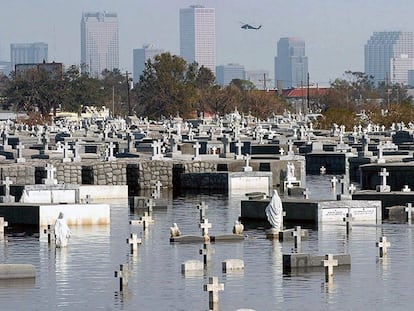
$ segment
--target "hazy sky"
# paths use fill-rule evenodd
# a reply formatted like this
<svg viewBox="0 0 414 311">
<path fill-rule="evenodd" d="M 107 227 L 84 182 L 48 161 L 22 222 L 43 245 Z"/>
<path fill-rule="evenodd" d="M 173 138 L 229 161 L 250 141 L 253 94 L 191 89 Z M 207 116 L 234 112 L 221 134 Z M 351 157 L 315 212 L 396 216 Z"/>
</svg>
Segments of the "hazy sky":
<svg viewBox="0 0 414 311">
<path fill-rule="evenodd" d="M 276 53 L 276 44 L 280 37 L 298 37 L 305 40 L 311 81 L 324 84 L 342 75 L 345 70 L 364 71 L 364 45 L 374 31 L 393 30 L 414 31 L 414 1 L 410 0 L 300 0 L 201 0 L 197 1 L 161 0 L 0 0 L 0 60 L 10 60 L 10 43 L 45 42 L 49 44 L 49 61 L 63 62 L 67 65 L 80 64 L 80 23 L 82 12 L 91 11 L 109 11 L 118 13 L 120 30 L 120 69 L 132 71 L 132 50 L 148 43 L 175 54 L 179 54 L 179 9 L 195 4 L 216 8 L 217 55 L 217 66 L 231 62 L 243 64 L 246 70 L 259 69 L 269 70 L 273 80 L 274 60 Z M 242 30 L 239 21 L 263 25 L 260 30 Z"/>
</svg>

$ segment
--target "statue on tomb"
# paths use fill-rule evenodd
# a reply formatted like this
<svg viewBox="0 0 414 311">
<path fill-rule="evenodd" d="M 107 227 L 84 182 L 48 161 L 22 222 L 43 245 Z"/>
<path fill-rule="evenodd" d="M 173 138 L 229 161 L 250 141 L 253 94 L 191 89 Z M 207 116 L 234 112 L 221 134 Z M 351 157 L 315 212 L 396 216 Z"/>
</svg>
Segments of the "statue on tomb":
<svg viewBox="0 0 414 311">
<path fill-rule="evenodd" d="M 243 233 L 244 229 L 244 225 L 239 221 L 235 221 L 233 228 L 233 234 L 241 235 Z"/>
<path fill-rule="evenodd" d="M 282 212 L 283 214 L 282 206 L 282 202 L 279 195 L 278 194 L 277 190 L 274 190 L 273 193 L 271 200 L 265 210 L 266 215 L 269 222 L 272 227 L 273 230 L 279 232 L 277 231 L 283 230 L 283 219 Z"/>
<path fill-rule="evenodd" d="M 286 177 L 287 181 L 295 181 L 296 179 L 294 175 L 295 173 L 295 168 L 293 163 L 292 162 L 288 162 L 287 165 L 287 170 Z"/>
<path fill-rule="evenodd" d="M 64 214 L 60 211 L 58 218 L 55 223 L 54 228 L 56 247 L 61 248 L 66 247 L 68 243 L 68 240 L 71 235 L 71 231 L 68 226 L 65 219 L 64 218 Z"/>
<path fill-rule="evenodd" d="M 173 225 L 174 226 L 170 227 L 170 236 L 173 237 L 177 237 L 181 235 L 180 229 L 179 228 L 177 224 L 178 223 L 173 223 Z"/>
</svg>

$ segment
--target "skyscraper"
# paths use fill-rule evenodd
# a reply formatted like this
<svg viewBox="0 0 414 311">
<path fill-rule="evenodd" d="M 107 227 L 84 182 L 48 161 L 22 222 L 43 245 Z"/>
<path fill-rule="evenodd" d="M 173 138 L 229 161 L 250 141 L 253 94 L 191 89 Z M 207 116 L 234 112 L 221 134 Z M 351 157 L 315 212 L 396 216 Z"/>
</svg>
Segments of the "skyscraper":
<svg viewBox="0 0 414 311">
<path fill-rule="evenodd" d="M 133 79 L 134 83 L 137 83 L 145 68 L 145 64 L 149 59 L 153 60 L 155 56 L 164 53 L 164 50 L 160 49 L 156 49 L 151 45 L 145 45 L 140 49 L 134 49 L 133 52 Z"/>
<path fill-rule="evenodd" d="M 404 58 L 401 64 L 408 62 L 410 58 L 414 58 L 414 36 L 413 32 L 391 31 L 385 31 L 381 32 L 374 32 L 365 46 L 365 73 L 370 76 L 373 76 L 376 83 L 383 81 L 387 82 L 391 80 L 391 67 L 393 58 Z"/>
<path fill-rule="evenodd" d="M 233 79 L 237 79 L 244 80 L 245 78 L 245 70 L 243 65 L 236 64 L 234 63 L 229 63 L 231 64 L 217 66 L 216 69 L 216 79 L 218 84 L 222 86 L 226 86 L 230 84 Z"/>
<path fill-rule="evenodd" d="M 190 6 L 190 8 L 180 9 L 180 54 L 189 64 L 195 61 L 200 65 L 210 69 L 215 74 L 216 58 L 216 42 L 215 19 L 215 8 L 206 8 L 202 6 Z"/>
<path fill-rule="evenodd" d="M 94 77 L 99 77 L 104 69 L 107 69 L 111 71 L 114 69 L 119 68 L 119 38 L 118 34 L 119 30 L 117 13 L 99 12 L 89 13 L 83 13 L 81 21 L 81 61 L 82 71 L 88 73 Z"/>
<path fill-rule="evenodd" d="M 277 44 L 277 55 L 275 58 L 275 83 L 277 87 L 278 81 L 281 81 L 282 86 L 284 89 L 291 88 L 307 84 L 308 64 L 308 59 L 305 55 L 305 42 L 301 39 L 290 37 L 280 38 Z"/>
<path fill-rule="evenodd" d="M 48 61 L 48 44 L 41 42 L 35 43 L 15 43 L 10 45 L 11 65 L 13 71 L 16 64 L 36 64 Z"/>
</svg>

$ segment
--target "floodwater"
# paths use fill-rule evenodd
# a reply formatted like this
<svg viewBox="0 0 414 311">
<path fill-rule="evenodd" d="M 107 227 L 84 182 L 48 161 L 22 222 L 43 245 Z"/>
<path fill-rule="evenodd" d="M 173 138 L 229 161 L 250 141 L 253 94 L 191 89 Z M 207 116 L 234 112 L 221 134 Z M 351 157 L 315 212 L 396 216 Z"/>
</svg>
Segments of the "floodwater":
<svg viewBox="0 0 414 311">
<path fill-rule="evenodd" d="M 414 303 L 414 296 L 411 292 L 414 276 L 413 253 L 414 227 L 403 224 L 354 224 L 352 232 L 347 236 L 344 224 L 323 225 L 318 231 L 311 229 L 308 241 L 302 241 L 302 252 L 323 255 L 329 253 L 350 253 L 352 265 L 346 268 L 334 268 L 334 278 L 331 284 L 325 284 L 323 268 L 284 275 L 282 271 L 282 254 L 292 253 L 293 243 L 266 240 L 264 229 L 255 227 L 245 230 L 246 239 L 242 242 L 212 244 L 214 251 L 210 265 L 201 275 L 188 276 L 181 273 L 181 262 L 192 259 L 202 260 L 199 250 L 203 245 L 191 244 L 169 244 L 169 227 L 176 221 L 183 234 L 201 234 L 198 226 L 199 212 L 195 207 L 202 199 L 208 205 L 207 216 L 212 225 L 210 235 L 230 233 L 234 222 L 240 214 L 240 197 L 229 197 L 222 195 L 199 195 L 189 194 L 173 199 L 167 209 L 154 210 L 153 217 L 155 221 L 144 233 L 141 226 L 131 226 L 128 221 L 139 216 L 131 214 L 126 204 L 111 204 L 111 225 L 91 227 L 71 227 L 73 233 L 67 249 L 57 249 L 47 243 L 47 237 L 23 237 L 8 235 L 0 244 L 0 263 L 29 263 L 35 265 L 37 274 L 36 279 L 31 281 L 0 281 L 0 310 L 208 310 L 208 294 L 202 290 L 209 276 L 217 276 L 220 283 L 224 283 L 224 291 L 219 292 L 219 310 L 236 310 L 242 308 L 258 310 L 411 310 Z M 310 197 L 335 197 L 330 191 L 329 176 L 308 178 L 308 185 L 312 193 Z M 229 258 L 244 259 L 245 268 L 243 272 L 226 274 L 221 272 L 221 262 Z M 127 264 L 130 272 L 128 287 L 123 292 L 119 292 L 119 280 L 113 276 L 120 264 Z M 131 255 L 126 240 L 133 231 L 143 238 L 136 255 Z M 376 243 L 384 234 L 391 243 L 388 255 L 384 258 L 379 258 Z"/>
</svg>

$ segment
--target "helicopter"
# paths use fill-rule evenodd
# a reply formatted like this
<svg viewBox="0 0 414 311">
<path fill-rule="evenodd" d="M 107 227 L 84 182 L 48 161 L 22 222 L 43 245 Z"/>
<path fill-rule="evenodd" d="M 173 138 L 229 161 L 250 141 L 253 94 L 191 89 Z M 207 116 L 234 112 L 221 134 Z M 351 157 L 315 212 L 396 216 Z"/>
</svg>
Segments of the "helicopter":
<svg viewBox="0 0 414 311">
<path fill-rule="evenodd" d="M 247 30 L 253 29 L 254 30 L 258 30 L 263 26 L 261 25 L 260 25 L 256 27 L 252 25 L 246 23 L 242 23 L 242 24 L 241 28 Z"/>
</svg>

